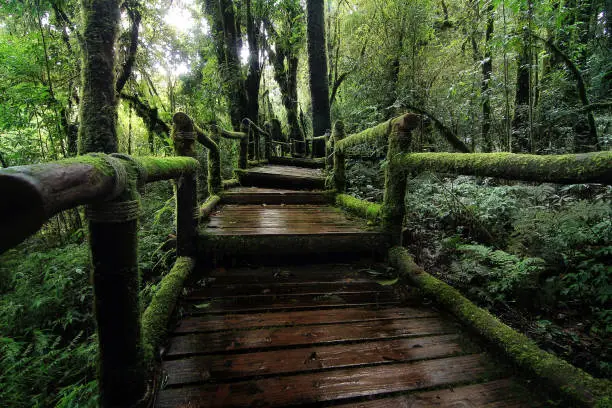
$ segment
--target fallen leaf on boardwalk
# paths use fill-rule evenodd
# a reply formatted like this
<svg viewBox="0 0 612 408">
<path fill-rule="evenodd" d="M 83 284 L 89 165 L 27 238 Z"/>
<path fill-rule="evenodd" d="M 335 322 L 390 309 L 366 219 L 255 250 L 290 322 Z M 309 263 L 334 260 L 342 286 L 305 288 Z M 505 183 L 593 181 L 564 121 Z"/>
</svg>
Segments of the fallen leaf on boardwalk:
<svg viewBox="0 0 612 408">
<path fill-rule="evenodd" d="M 210 307 L 211 303 L 212 302 L 208 302 L 206 303 L 196 304 L 194 307 L 198 309 L 204 309 Z"/>
<path fill-rule="evenodd" d="M 377 284 L 384 286 L 389 286 L 394 285 L 398 282 L 399 278 L 394 278 L 396 279 L 388 280 L 384 280 L 376 281 Z"/>
</svg>

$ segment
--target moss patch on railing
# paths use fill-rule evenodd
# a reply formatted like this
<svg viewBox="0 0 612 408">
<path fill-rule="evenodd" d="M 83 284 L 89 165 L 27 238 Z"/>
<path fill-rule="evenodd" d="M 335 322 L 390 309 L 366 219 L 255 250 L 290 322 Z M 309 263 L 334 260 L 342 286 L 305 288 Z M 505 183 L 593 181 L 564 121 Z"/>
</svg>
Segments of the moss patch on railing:
<svg viewBox="0 0 612 408">
<path fill-rule="evenodd" d="M 156 356 L 157 351 L 164 341 L 167 335 L 168 324 L 173 312 L 178 298 L 183 288 L 185 281 L 195 266 L 195 259 L 186 257 L 181 257 L 176 260 L 175 264 L 171 270 L 161 281 L 160 287 L 154 296 L 150 304 L 145 311 L 142 318 L 142 327 L 145 350 L 145 355 L 148 361 L 152 361 Z"/>
<path fill-rule="evenodd" d="M 512 360 L 520 367 L 535 374 L 545 382 L 554 387 L 571 407 L 576 405 L 602 408 L 611 406 L 612 384 L 609 380 L 596 379 L 579 369 L 551 354 L 540 349 L 535 342 L 504 324 L 488 312 L 475 305 L 463 296 L 455 289 L 427 273 L 415 263 L 404 248 L 394 247 L 389 252 L 389 258 L 390 264 L 398 269 L 401 275 L 419 288 L 425 295 L 434 299 L 458 318 L 464 323 L 501 349 Z"/>
<path fill-rule="evenodd" d="M 150 182 L 174 178 L 178 177 L 182 174 L 195 172 L 198 168 L 199 164 L 197 160 L 190 157 L 180 156 L 182 157 L 168 157 L 164 158 L 156 157 L 135 157 L 134 159 L 144 170 L 147 175 L 147 181 Z"/>
<path fill-rule="evenodd" d="M 339 152 L 346 153 L 349 148 L 365 144 L 373 145 L 380 144 L 385 144 L 388 136 L 392 128 L 392 122 L 398 118 L 392 119 L 358 133 L 349 136 L 341 140 L 337 141 L 335 147 Z"/>
<path fill-rule="evenodd" d="M 336 197 L 336 205 L 351 213 L 375 223 L 380 223 L 381 208 L 381 204 L 374 203 L 359 199 L 346 194 L 338 194 Z"/>
<path fill-rule="evenodd" d="M 240 186 L 240 183 L 238 179 L 236 178 L 231 178 L 233 179 L 223 180 L 222 183 L 223 190 L 226 190 L 231 188 Z"/>
<path fill-rule="evenodd" d="M 403 154 L 395 157 L 396 163 L 413 173 L 432 171 L 455 174 L 497 177 L 516 180 L 562 183 L 585 183 L 590 182 L 608 184 L 612 183 L 612 151 L 595 153 L 541 156 L 524 154 L 500 153 L 476 153 L 472 154 L 458 153 L 423 153 Z"/>
<path fill-rule="evenodd" d="M 200 208 L 199 215 L 201 220 L 207 219 L 210 215 L 221 199 L 221 197 L 217 195 L 212 195 L 214 196 L 209 196 L 202 206 Z"/>
</svg>

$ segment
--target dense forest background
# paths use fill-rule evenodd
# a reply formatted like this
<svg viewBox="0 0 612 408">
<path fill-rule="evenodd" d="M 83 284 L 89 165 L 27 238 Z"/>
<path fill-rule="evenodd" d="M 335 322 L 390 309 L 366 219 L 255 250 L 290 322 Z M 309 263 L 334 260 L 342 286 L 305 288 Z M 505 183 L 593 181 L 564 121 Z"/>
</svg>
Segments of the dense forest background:
<svg viewBox="0 0 612 408">
<path fill-rule="evenodd" d="M 612 5 L 606 0 L 384 0 L 183 0 L 114 0 L 119 8 L 116 74 L 118 151 L 135 155 L 172 155 L 169 134 L 173 112 L 184 111 L 202 125 L 212 122 L 236 130 L 245 116 L 260 124 L 278 118 L 285 136 L 298 139 L 321 135 L 336 120 L 343 120 L 349 135 L 409 110 L 427 117 L 412 146 L 413 151 L 450 151 L 449 134 L 459 139 L 472 151 L 553 154 L 609 150 L 612 142 Z M 505 321 L 535 338 L 544 347 L 599 376 L 611 375 L 612 293 L 612 192 L 610 187 L 591 185 L 532 185 L 463 177 L 451 179 L 429 174 L 409 181 L 405 238 L 420 263 L 502 317 Z M 38 406 L 95 406 L 95 332 L 92 317 L 86 230 L 80 210 L 60 213 L 34 237 L 0 257 L 0 406 Z M 82 94 L 83 10 L 91 0 L 8 0 L 0 3 L 0 164 L 4 167 L 54 160 L 77 155 Z M 142 291 L 146 302 L 172 259 L 173 203 L 170 183 L 159 183 L 148 188 L 143 197 L 144 214 L 140 226 L 140 265 L 146 284 Z M 348 164 L 349 192 L 360 198 L 380 202 L 385 164 L 381 149 L 367 149 Z M 238 156 L 234 144 L 221 142 L 225 176 L 229 178 Z M 310 39 L 309 24 L 321 17 L 326 36 L 320 45 Z M 321 56 L 326 63 L 318 74 L 308 67 L 321 66 Z"/>
</svg>

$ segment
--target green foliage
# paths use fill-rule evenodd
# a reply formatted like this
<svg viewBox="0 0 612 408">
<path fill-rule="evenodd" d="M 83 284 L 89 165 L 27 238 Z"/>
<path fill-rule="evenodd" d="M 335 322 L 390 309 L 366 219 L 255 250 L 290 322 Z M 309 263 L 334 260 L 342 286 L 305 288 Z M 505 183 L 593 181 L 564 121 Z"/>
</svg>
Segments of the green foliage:
<svg viewBox="0 0 612 408">
<path fill-rule="evenodd" d="M 458 260 L 452 263 L 448 277 L 454 286 L 478 297 L 490 304 L 495 301 L 515 299 L 518 292 L 536 288 L 538 276 L 544 269 L 544 261 L 539 258 L 522 258 L 500 250 L 495 250 L 482 245 L 459 245 L 454 248 L 460 255 Z"/>
</svg>

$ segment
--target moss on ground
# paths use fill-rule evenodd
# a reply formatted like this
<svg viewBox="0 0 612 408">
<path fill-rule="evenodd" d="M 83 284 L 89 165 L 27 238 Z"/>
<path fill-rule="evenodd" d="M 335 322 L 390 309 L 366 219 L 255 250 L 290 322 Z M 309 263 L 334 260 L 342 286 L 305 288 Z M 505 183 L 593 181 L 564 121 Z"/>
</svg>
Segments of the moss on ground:
<svg viewBox="0 0 612 408">
<path fill-rule="evenodd" d="M 401 274 L 418 287 L 428 296 L 434 299 L 462 321 L 488 340 L 503 350 L 507 356 L 511 359 L 520 367 L 533 373 L 550 385 L 555 387 L 571 406 L 579 405 L 598 408 L 609 407 L 612 390 L 612 383 L 608 380 L 596 379 L 579 369 L 551 354 L 540 349 L 534 341 L 510 328 L 488 312 L 475 305 L 463 296 L 460 292 L 443 282 L 430 275 L 417 265 L 405 249 L 400 247 L 393 247 L 389 253 L 389 262 L 399 270 Z"/>
</svg>

